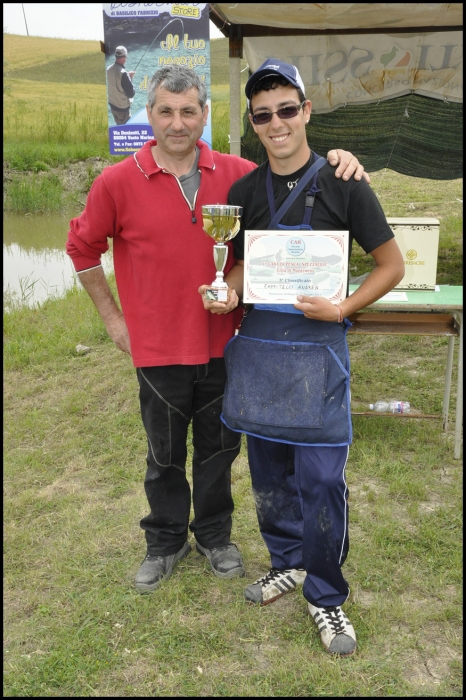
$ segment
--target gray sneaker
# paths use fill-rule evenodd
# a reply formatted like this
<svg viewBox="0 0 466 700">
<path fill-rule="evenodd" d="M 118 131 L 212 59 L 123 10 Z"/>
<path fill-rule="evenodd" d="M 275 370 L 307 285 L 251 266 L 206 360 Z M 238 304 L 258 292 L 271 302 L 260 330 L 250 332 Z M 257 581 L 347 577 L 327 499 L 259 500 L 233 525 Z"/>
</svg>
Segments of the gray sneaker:
<svg viewBox="0 0 466 700">
<path fill-rule="evenodd" d="M 241 555 L 236 546 L 232 543 L 210 549 L 203 547 L 197 542 L 196 547 L 197 551 L 209 560 L 213 572 L 217 577 L 227 579 L 237 577 L 244 577 L 245 573 Z"/>
<path fill-rule="evenodd" d="M 155 590 L 160 584 L 171 576 L 174 567 L 176 563 L 188 555 L 191 550 L 190 544 L 186 541 L 182 548 L 176 553 L 165 557 L 161 556 L 147 554 L 135 578 L 135 589 L 141 593 L 149 593 Z"/>
<path fill-rule="evenodd" d="M 272 567 L 267 574 L 245 588 L 245 597 L 247 602 L 254 603 L 264 606 L 273 602 L 278 598 L 291 591 L 295 590 L 298 585 L 302 585 L 306 576 L 306 571 L 302 569 L 279 570 Z"/>
</svg>

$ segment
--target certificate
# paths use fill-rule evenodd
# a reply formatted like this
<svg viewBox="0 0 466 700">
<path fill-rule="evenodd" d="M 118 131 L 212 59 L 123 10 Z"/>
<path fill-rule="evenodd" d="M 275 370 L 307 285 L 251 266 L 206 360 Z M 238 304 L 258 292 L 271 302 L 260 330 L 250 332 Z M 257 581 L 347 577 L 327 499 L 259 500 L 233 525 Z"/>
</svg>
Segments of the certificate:
<svg viewBox="0 0 466 700">
<path fill-rule="evenodd" d="M 349 231 L 331 231 L 281 230 L 253 231 L 245 230 L 244 288 L 243 302 L 250 303 L 294 304 L 298 295 L 317 296 L 326 298 L 335 303 L 341 302 L 346 298 L 347 290 L 349 247 Z"/>
</svg>

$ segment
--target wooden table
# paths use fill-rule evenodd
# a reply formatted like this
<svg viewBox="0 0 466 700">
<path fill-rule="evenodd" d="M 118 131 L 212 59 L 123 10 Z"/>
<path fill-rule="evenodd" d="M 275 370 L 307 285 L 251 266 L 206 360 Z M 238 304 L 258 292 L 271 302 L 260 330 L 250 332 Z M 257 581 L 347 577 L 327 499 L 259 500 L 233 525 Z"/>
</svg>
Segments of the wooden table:
<svg viewBox="0 0 466 700">
<path fill-rule="evenodd" d="M 407 301 L 382 299 L 349 317 L 353 324 L 348 333 L 365 334 L 435 335 L 449 336 L 443 403 L 443 429 L 447 429 L 455 337 L 459 338 L 457 390 L 454 448 L 454 459 L 460 459 L 462 441 L 461 436 L 463 409 L 463 372 L 462 363 L 463 341 L 463 286 L 439 286 L 439 291 L 406 291 Z M 350 293 L 357 289 L 357 285 L 349 285 Z M 409 416 L 423 418 L 422 414 L 405 414 Z"/>
</svg>

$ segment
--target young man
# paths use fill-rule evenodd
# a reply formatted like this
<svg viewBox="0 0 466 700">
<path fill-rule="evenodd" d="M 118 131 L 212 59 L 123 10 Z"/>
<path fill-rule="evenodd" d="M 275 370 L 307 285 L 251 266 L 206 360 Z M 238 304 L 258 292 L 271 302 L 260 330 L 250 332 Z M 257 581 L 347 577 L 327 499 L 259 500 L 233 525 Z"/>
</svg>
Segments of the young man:
<svg viewBox="0 0 466 700">
<path fill-rule="evenodd" d="M 309 611 L 317 624 L 328 652 L 348 656 L 356 649 L 356 633 L 341 607 L 349 595 L 349 587 L 340 570 L 348 552 L 348 491 L 345 480 L 345 469 L 351 437 L 348 348 L 346 344 L 347 316 L 377 300 L 396 285 L 405 272 L 402 257 L 376 197 L 364 180 L 344 183 L 334 177 L 334 168 L 323 159 L 313 178 L 305 175 L 318 158 L 308 146 L 305 128 L 311 116 L 311 102 L 304 96 L 304 86 L 296 67 L 274 58 L 267 60 L 248 80 L 246 88 L 252 127 L 267 150 L 269 160 L 234 184 L 229 193 L 229 204 L 243 206 L 242 230 L 233 241 L 236 263 L 225 279 L 231 288 L 227 303 L 204 301 L 205 308 L 216 314 L 228 314 L 242 297 L 244 262 L 244 230 L 289 229 L 296 238 L 301 230 L 346 230 L 374 258 L 376 267 L 354 294 L 335 305 L 324 297 L 301 295 L 294 305 L 256 305 L 246 313 L 239 333 L 226 348 L 227 382 L 222 417 L 229 428 L 247 433 L 248 456 L 260 530 L 271 556 L 271 571 L 244 589 L 247 601 L 264 605 L 302 584 Z M 292 204 L 294 188 L 310 179 Z"/>
<path fill-rule="evenodd" d="M 135 578 L 136 589 L 142 593 L 152 592 L 171 575 L 176 563 L 189 554 L 188 529 L 194 534 L 197 551 L 208 558 L 214 575 L 223 578 L 245 575 L 240 553 L 230 540 L 232 521 L 231 466 L 240 449 L 240 436 L 226 427 L 220 419 L 225 377 L 223 350 L 242 317 L 242 309 L 223 317 L 210 315 L 199 303 L 197 290 L 202 281 L 212 276 L 212 240 L 202 231 L 202 204 L 226 203 L 230 186 L 257 165 L 238 157 L 211 151 L 200 139 L 208 116 L 207 95 L 204 83 L 194 71 L 177 65 L 160 69 L 151 80 L 148 91 L 147 115 L 155 136 L 133 156 L 104 170 L 93 184 L 83 213 L 70 222 L 67 250 L 113 341 L 122 351 L 130 354 L 138 375 L 142 418 L 148 441 L 145 489 L 151 512 L 140 521 L 146 537 L 147 554 Z M 113 239 L 114 268 L 122 310 L 118 307 L 108 285 L 100 263 L 101 254 L 108 250 L 108 237 Z M 189 421 L 193 421 L 193 492 L 194 519 L 190 522 L 191 490 L 185 472 Z M 331 153 L 337 162 L 342 157 L 339 174 L 360 177 L 363 169 L 350 153 Z M 230 255 L 229 268 L 235 260 Z"/>
</svg>

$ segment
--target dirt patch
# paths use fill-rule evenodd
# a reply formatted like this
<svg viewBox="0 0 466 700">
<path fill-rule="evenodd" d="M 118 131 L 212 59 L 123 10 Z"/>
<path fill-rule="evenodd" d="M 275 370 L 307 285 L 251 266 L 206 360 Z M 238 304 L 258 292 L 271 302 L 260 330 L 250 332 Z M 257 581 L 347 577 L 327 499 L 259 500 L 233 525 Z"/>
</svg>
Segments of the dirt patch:
<svg viewBox="0 0 466 700">
<path fill-rule="evenodd" d="M 231 662 L 231 659 L 226 660 L 223 658 L 219 659 L 211 659 L 205 662 L 201 662 L 196 670 L 200 675 L 204 674 L 211 678 L 216 679 L 231 676 L 247 676 L 249 672 L 248 664 L 242 664 L 238 662 Z"/>
<path fill-rule="evenodd" d="M 90 181 L 93 181 L 102 171 L 106 167 L 112 165 L 112 161 L 99 157 L 93 157 L 85 160 L 54 168 L 49 171 L 57 175 L 61 181 L 66 192 L 85 193 L 89 190 Z"/>
<path fill-rule="evenodd" d="M 81 493 L 86 490 L 83 484 L 78 480 L 70 479 L 66 476 L 58 479 L 39 491 L 39 497 L 44 498 L 52 498 L 56 496 L 76 495 L 77 493 Z"/>
<path fill-rule="evenodd" d="M 448 681 L 451 673 L 451 663 L 455 661 L 461 662 L 463 655 L 446 642 L 445 632 L 441 627 L 432 625 L 424 630 L 422 637 L 423 647 L 422 651 L 412 650 L 406 658 L 406 670 L 404 674 L 404 679 L 413 686 L 439 685 L 442 681 Z"/>
<path fill-rule="evenodd" d="M 450 467 L 442 466 L 440 472 L 440 482 L 447 484 L 452 484 L 454 480 L 454 475 L 458 472 L 458 468 L 454 467 Z"/>
<path fill-rule="evenodd" d="M 382 484 L 379 480 L 372 478 L 365 477 L 362 483 L 349 484 L 349 494 L 348 501 L 350 508 L 350 512 L 366 513 L 374 507 L 374 501 L 381 496 L 387 496 L 388 492 L 388 488 Z"/>
<path fill-rule="evenodd" d="M 365 608 L 369 608 L 373 606 L 377 601 L 377 594 L 373 592 L 369 591 L 362 590 L 357 584 L 355 591 L 353 595 L 353 601 L 358 604 Z"/>
<path fill-rule="evenodd" d="M 420 513 L 431 513 L 444 505 L 444 504 L 438 494 L 430 493 L 428 501 L 420 502 L 418 507 Z"/>
</svg>

